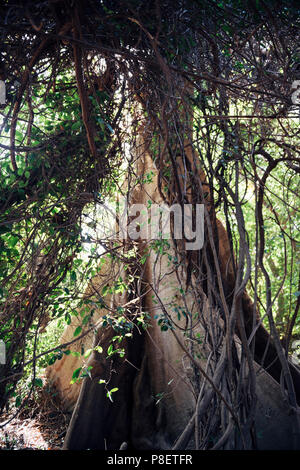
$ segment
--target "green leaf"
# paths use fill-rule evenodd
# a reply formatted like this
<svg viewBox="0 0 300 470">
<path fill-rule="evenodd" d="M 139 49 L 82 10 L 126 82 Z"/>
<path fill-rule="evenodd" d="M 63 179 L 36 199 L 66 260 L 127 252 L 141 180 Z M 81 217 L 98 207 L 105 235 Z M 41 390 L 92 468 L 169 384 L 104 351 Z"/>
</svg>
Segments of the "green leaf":
<svg viewBox="0 0 300 470">
<path fill-rule="evenodd" d="M 168 326 L 164 324 L 165 325 L 161 326 L 161 331 L 167 331 L 168 330 Z"/>
<path fill-rule="evenodd" d="M 73 371 L 72 380 L 70 382 L 70 384 L 74 384 L 76 382 L 80 375 L 80 373 L 82 369 L 82 367 L 77 368 L 74 372 Z"/>
<path fill-rule="evenodd" d="M 81 332 L 82 331 L 82 327 L 80 326 L 78 326 L 75 330 L 73 337 L 74 335 L 74 337 L 78 336 Z"/>
<path fill-rule="evenodd" d="M 15 246 L 19 240 L 19 238 L 14 236 L 11 236 L 8 241 L 8 244 L 10 248 L 16 247 Z"/>
<path fill-rule="evenodd" d="M 80 352 L 76 351 L 71 351 L 71 355 L 74 357 L 80 357 L 81 356 Z"/>
<path fill-rule="evenodd" d="M 73 123 L 71 127 L 72 130 L 78 130 L 81 126 L 82 125 L 80 121 L 77 121 Z"/>
<path fill-rule="evenodd" d="M 107 355 L 109 356 L 113 354 L 113 345 L 111 344 L 108 349 L 107 351 Z"/>
<path fill-rule="evenodd" d="M 16 407 L 20 407 L 22 400 L 20 395 L 19 395 L 16 397 L 15 404 Z"/>
<path fill-rule="evenodd" d="M 84 353 L 83 357 L 86 358 L 90 356 L 93 351 L 92 347 L 91 349 L 89 349 Z"/>
<path fill-rule="evenodd" d="M 107 392 L 106 396 L 110 399 L 111 402 L 113 402 L 111 394 L 119 390 L 118 389 L 117 387 L 115 388 L 114 388 Z"/>
<path fill-rule="evenodd" d="M 90 318 L 90 314 L 86 315 L 83 319 L 82 324 L 85 325 L 89 322 Z"/>
<path fill-rule="evenodd" d="M 42 379 L 38 378 L 35 378 L 34 381 L 34 386 L 41 387 L 43 387 L 43 383 Z"/>
<path fill-rule="evenodd" d="M 57 358 L 56 354 L 55 356 L 54 354 L 53 357 L 52 355 L 48 361 L 48 365 L 52 365 L 56 362 Z"/>
<path fill-rule="evenodd" d="M 103 297 L 107 294 L 109 287 L 109 285 L 107 285 L 103 287 L 101 294 Z"/>
</svg>

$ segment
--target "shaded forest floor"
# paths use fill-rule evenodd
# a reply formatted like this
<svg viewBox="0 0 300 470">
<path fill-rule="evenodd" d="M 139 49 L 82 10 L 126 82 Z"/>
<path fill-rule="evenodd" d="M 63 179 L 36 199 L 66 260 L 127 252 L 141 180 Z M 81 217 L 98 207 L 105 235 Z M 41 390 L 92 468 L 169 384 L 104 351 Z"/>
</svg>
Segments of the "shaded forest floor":
<svg viewBox="0 0 300 470">
<path fill-rule="evenodd" d="M 54 391 L 45 387 L 37 392 L 33 398 L 29 400 L 26 406 L 14 417 L 16 410 L 12 408 L 12 410 L 6 413 L 1 419 L 0 425 L 9 421 L 4 427 L 0 428 L 0 450 L 58 450 L 62 448 L 68 424 L 71 417 L 71 413 L 66 413 L 63 409 Z"/>
</svg>

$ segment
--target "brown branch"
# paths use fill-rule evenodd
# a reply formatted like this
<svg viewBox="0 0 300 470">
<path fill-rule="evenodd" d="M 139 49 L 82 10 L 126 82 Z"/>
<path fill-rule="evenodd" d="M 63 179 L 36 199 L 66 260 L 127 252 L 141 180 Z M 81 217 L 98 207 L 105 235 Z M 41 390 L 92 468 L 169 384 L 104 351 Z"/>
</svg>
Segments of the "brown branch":
<svg viewBox="0 0 300 470">
<path fill-rule="evenodd" d="M 18 93 L 14 107 L 12 116 L 10 134 L 10 157 L 13 170 L 17 173 L 18 169 L 16 162 L 15 153 L 15 139 L 16 129 L 18 118 L 18 114 L 20 110 L 23 96 L 28 82 L 31 71 L 47 45 L 49 44 L 50 39 L 46 37 L 40 44 L 34 53 L 22 77 L 20 87 L 19 85 Z"/>
<path fill-rule="evenodd" d="M 89 146 L 91 153 L 93 156 L 95 161 L 97 161 L 97 150 L 94 138 L 94 132 L 93 125 L 90 119 L 90 107 L 88 97 L 84 83 L 84 75 L 82 63 L 82 48 L 75 41 L 73 44 L 73 54 L 74 60 L 77 85 L 81 106 L 83 123 L 85 127 Z M 73 22 L 73 36 L 75 40 L 81 37 L 81 33 L 80 22 L 77 7 L 74 11 Z M 101 158 L 100 160 L 100 167 L 101 165 Z"/>
</svg>

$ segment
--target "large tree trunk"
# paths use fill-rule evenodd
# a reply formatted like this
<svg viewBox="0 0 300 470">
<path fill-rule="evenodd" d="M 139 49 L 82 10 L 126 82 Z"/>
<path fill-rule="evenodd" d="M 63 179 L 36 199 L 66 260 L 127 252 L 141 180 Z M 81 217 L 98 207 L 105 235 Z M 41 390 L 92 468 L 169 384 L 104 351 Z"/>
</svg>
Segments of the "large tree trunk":
<svg viewBox="0 0 300 470">
<path fill-rule="evenodd" d="M 114 356 L 112 361 L 103 354 L 94 353 L 87 365 L 93 366 L 91 372 L 92 378 L 85 377 L 72 417 L 64 445 L 64 449 L 118 449 L 124 441 L 129 448 L 150 449 L 195 448 L 194 427 L 188 425 L 195 411 L 199 386 L 199 372 L 186 353 L 190 350 L 190 342 L 184 334 L 186 326 L 184 317 L 179 322 L 172 308 L 172 301 L 176 298 L 176 304 L 184 308 L 189 307 L 191 322 L 203 340 L 202 344 L 192 350 L 202 356 L 198 363 L 204 371 L 210 350 L 205 341 L 206 332 L 199 320 L 193 320 L 193 315 L 197 313 L 199 307 L 195 302 L 191 289 L 186 290 L 184 298 L 178 295 L 179 288 L 185 287 L 187 280 L 185 267 L 181 271 L 181 278 L 168 266 L 168 257 L 150 253 L 142 273 L 145 294 L 143 298 L 143 309 L 151 314 L 150 324 L 144 332 L 135 332 L 134 338 L 124 340 L 125 358 Z M 255 358 L 259 364 L 264 356 L 264 367 L 268 366 L 271 376 L 255 365 L 258 401 L 256 420 L 258 434 L 263 437 L 258 439 L 257 446 L 262 449 L 287 449 L 300 444 L 291 444 L 289 432 L 294 428 L 293 417 L 289 416 L 289 407 L 283 402 L 279 385 L 272 378 L 279 381 L 281 370 L 275 348 L 266 330 L 260 325 L 255 336 Z M 233 294 L 235 278 L 230 263 L 231 256 L 227 234 L 221 223 L 216 221 L 219 256 L 223 287 L 229 308 Z M 157 171 L 148 155 L 144 155 L 141 175 L 151 170 L 156 174 L 152 182 L 136 188 L 133 198 L 135 202 L 147 202 L 150 194 L 153 201 L 160 203 L 161 197 L 158 187 Z M 208 297 L 204 294 L 206 300 L 202 305 L 201 318 L 216 327 L 224 328 L 224 320 L 209 304 Z M 242 309 L 245 320 L 247 335 L 253 331 L 253 304 L 245 291 L 242 297 Z M 183 329 L 175 332 L 161 330 L 155 317 L 166 313 Z M 105 352 L 115 331 L 100 328 L 93 344 L 101 344 Z M 106 389 L 99 379 L 107 380 L 110 375 L 109 389 L 119 388 L 112 396 L 112 403 L 106 395 Z M 298 399 L 300 389 L 299 374 L 296 368 L 290 364 Z M 60 365 L 60 371 L 52 369 L 51 376 L 56 377 L 68 369 L 66 356 L 65 368 Z M 127 298 L 113 298 L 112 304 L 126 305 Z M 229 448 L 244 448 L 238 438 Z M 235 341 L 238 357 L 240 354 L 240 342 L 236 336 Z M 248 431 L 246 444 L 251 448 L 251 433 Z M 209 389 L 201 403 L 209 402 Z M 187 426 L 184 437 L 175 442 Z M 153 292 L 162 303 L 153 300 Z M 216 374 L 216 388 L 220 385 Z M 171 247 L 168 254 L 174 254 Z M 216 317 L 211 321 L 212 312 Z M 269 351 L 265 354 L 266 345 Z"/>
</svg>

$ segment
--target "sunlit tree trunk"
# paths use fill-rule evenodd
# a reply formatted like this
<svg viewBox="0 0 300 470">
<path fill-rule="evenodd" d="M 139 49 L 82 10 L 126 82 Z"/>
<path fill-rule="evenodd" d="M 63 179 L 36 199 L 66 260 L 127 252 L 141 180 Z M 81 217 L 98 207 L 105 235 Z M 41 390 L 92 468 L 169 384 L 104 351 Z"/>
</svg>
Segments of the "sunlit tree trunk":
<svg viewBox="0 0 300 470">
<path fill-rule="evenodd" d="M 147 330 L 135 334 L 134 338 L 124 342 L 127 362 L 115 357 L 111 366 L 106 357 L 95 353 L 90 360 L 92 378 L 85 379 L 74 411 L 65 442 L 65 449 L 87 448 L 116 449 L 125 441 L 130 448 L 199 448 L 199 426 L 206 413 L 211 412 L 214 399 L 219 403 L 217 411 L 226 439 L 215 431 L 216 448 L 255 448 L 256 443 L 253 437 L 257 403 L 263 408 L 268 401 L 262 397 L 266 390 L 273 387 L 267 374 L 257 376 L 257 363 L 262 365 L 279 383 L 282 369 L 277 351 L 267 331 L 260 323 L 254 306 L 245 289 L 241 258 L 245 257 L 245 252 L 235 261 L 228 234 L 220 221 L 216 217 L 209 183 L 199 164 L 199 158 L 192 145 L 192 127 L 189 106 L 183 106 L 187 99 L 186 94 L 179 106 L 177 126 L 183 145 L 176 147 L 170 135 L 166 136 L 172 143 L 165 142 L 159 158 L 153 158 L 145 128 L 140 124 L 137 151 L 137 173 L 141 180 L 150 171 L 156 174 L 150 184 L 137 184 L 131 202 L 147 203 L 149 198 L 156 203 L 205 204 L 205 242 L 202 250 L 186 251 L 186 240 L 178 240 L 169 253 L 181 261 L 181 269 L 167 278 L 167 288 L 162 280 L 170 268 L 160 258 L 160 275 L 157 270 L 158 259 L 152 252 L 140 272 L 145 295 L 140 302 L 141 308 L 152 316 Z M 190 322 L 178 321 L 170 308 L 170 299 L 179 295 L 178 305 L 182 308 L 188 306 L 191 311 Z M 168 317 L 183 328 L 162 332 L 153 315 L 158 313 Z M 106 350 L 114 334 L 114 330 L 104 331 L 100 328 L 95 341 Z M 189 328 L 208 340 L 208 345 L 196 346 L 185 338 Z M 107 398 L 105 389 L 98 379 L 107 379 L 113 367 L 114 373 L 108 388 L 119 388 L 112 401 Z M 300 382 L 298 371 L 290 364 L 290 369 L 299 401 Z M 275 386 L 269 406 L 280 407 L 278 399 L 279 390 Z M 283 431 L 291 420 L 283 418 L 288 411 L 280 410 L 280 425 Z M 240 411 L 233 411 L 233 396 L 239 393 Z M 195 313 L 200 317 L 198 329 L 192 317 Z M 140 241 L 139 254 L 145 253 L 145 243 Z M 235 437 L 236 428 L 242 432 L 242 440 Z M 164 171 L 168 166 L 172 171 L 165 178 Z M 223 331 L 214 335 L 213 328 Z M 214 341 L 220 342 L 217 349 Z M 172 390 L 170 382 L 176 384 Z"/>
</svg>

